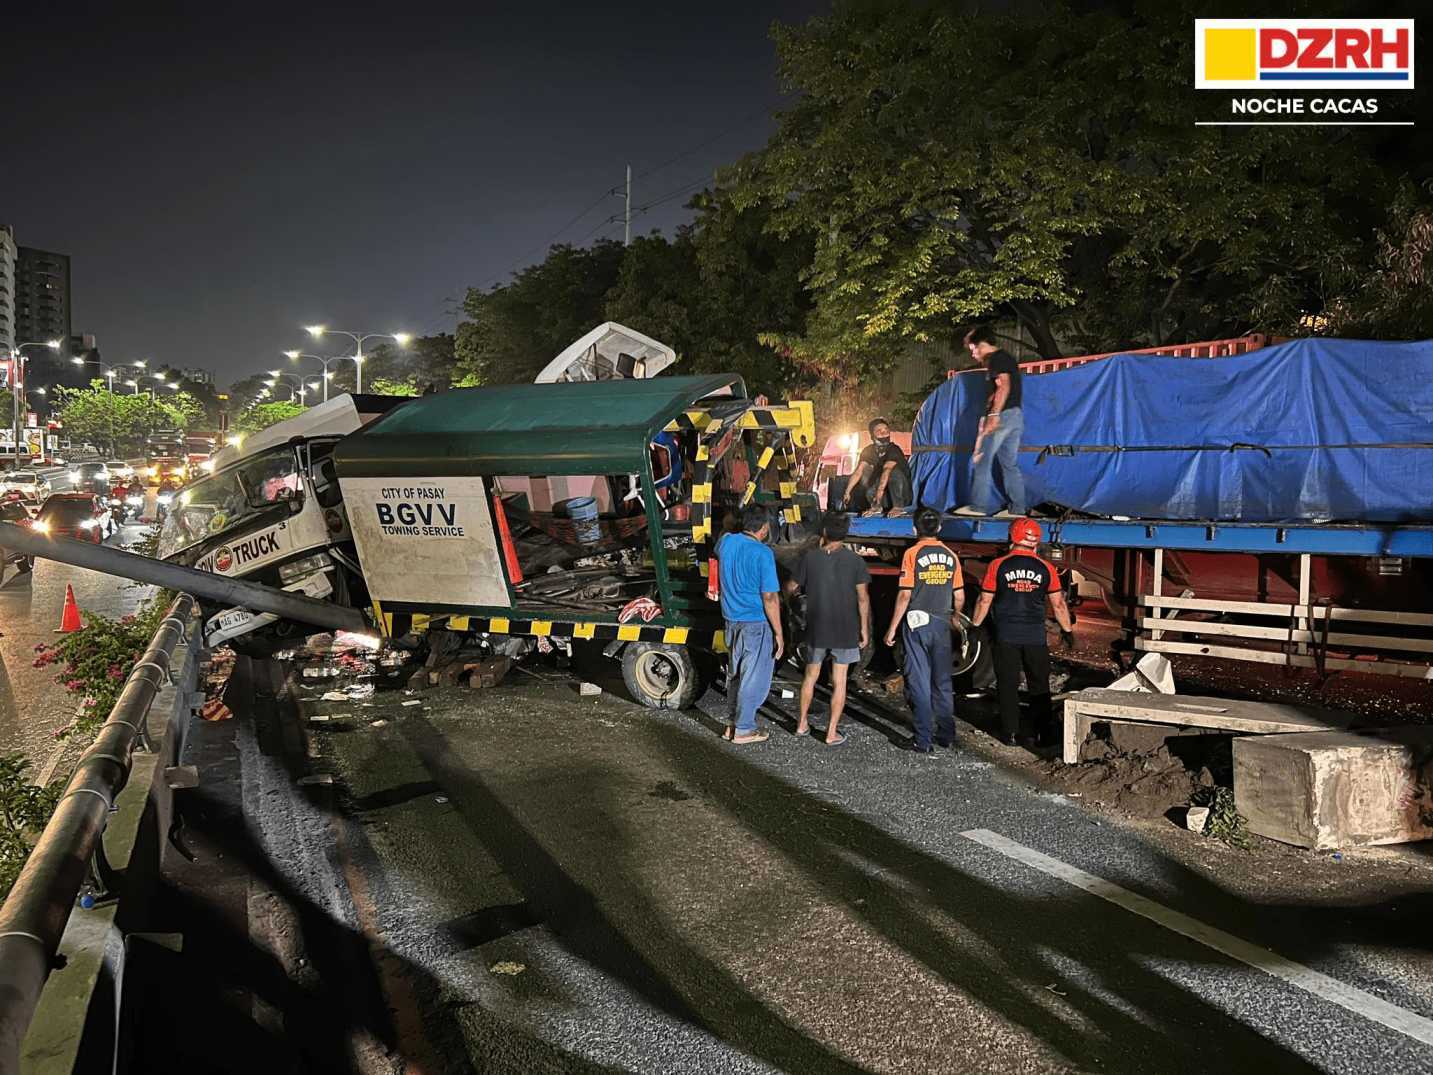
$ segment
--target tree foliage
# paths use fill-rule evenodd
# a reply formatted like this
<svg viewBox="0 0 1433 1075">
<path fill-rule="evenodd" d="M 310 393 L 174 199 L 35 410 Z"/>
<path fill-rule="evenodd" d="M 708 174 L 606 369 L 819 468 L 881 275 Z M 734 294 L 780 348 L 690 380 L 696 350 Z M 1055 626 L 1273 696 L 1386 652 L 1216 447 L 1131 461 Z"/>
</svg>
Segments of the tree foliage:
<svg viewBox="0 0 1433 1075">
<path fill-rule="evenodd" d="M 606 295 L 617 282 L 623 259 L 623 246 L 604 239 L 587 248 L 560 245 L 553 247 L 544 261 L 519 271 L 510 283 L 486 290 L 470 289 L 463 303 L 464 320 L 457 327 L 455 376 L 481 384 L 530 382 L 563 348 L 604 320 Z"/>
<path fill-rule="evenodd" d="M 366 383 L 364 388 L 374 394 L 388 396 L 398 396 L 415 397 L 423 393 L 423 388 L 413 380 L 398 380 L 385 377 L 375 377 L 371 383 Z"/>
<path fill-rule="evenodd" d="M 376 386 L 381 380 L 391 384 L 410 384 L 416 386 L 414 392 L 397 394 L 419 394 L 431 384 L 436 391 L 449 387 L 454 374 L 455 356 L 455 338 L 452 334 L 442 333 L 434 335 L 414 337 L 405 348 L 393 343 L 385 343 L 366 356 L 364 364 L 364 390 L 386 395 Z M 343 362 L 344 370 L 335 377 L 334 383 L 353 387 L 353 365 Z"/>
<path fill-rule="evenodd" d="M 1178 0 L 1146 15 L 1072 14 L 1059 7 L 1036 17 L 969 16 L 939 4 L 847 4 L 829 16 L 774 31 L 784 80 L 797 97 L 768 145 L 735 169 L 732 199 L 739 206 L 766 205 L 776 237 L 815 244 L 803 277 L 815 302 L 804 331 L 778 339 L 797 359 L 854 376 L 888 364 L 906 341 L 947 338 L 972 321 L 997 315 L 1017 318 L 1045 353 L 1058 353 L 1064 337 L 1088 349 L 1226 335 L 1252 327 L 1284 331 L 1327 299 L 1327 285 L 1366 248 L 1370 207 L 1386 201 L 1391 183 L 1365 141 L 1317 141 L 1300 129 L 1195 128 L 1197 98 L 1187 91 L 1194 9 Z"/>
<path fill-rule="evenodd" d="M 1218 338 L 1254 330 L 1294 336 L 1313 323 L 1372 337 L 1433 335 L 1428 256 L 1433 250 L 1433 206 L 1412 184 L 1428 175 L 1429 162 L 1404 129 L 1374 128 L 1312 136 L 1305 128 L 1196 128 L 1221 101 L 1190 90 L 1194 17 L 1209 14 L 1190 0 L 1151 5 L 1052 2 L 1019 17 L 971 13 L 970 4 L 862 1 L 839 3 L 829 15 L 773 30 L 782 76 L 792 98 L 767 145 L 737 162 L 693 200 L 695 221 L 677 232 L 582 248 L 558 246 L 503 286 L 469 291 L 456 338 L 458 384 L 528 381 L 560 350 L 604 319 L 615 319 L 675 347 L 684 372 L 734 370 L 760 391 L 799 391 L 815 383 L 869 389 L 918 342 L 957 345 L 964 328 L 987 318 L 1014 324 L 1046 355 Z"/>
<path fill-rule="evenodd" d="M 234 427 L 237 432 L 244 435 L 253 434 L 280 422 L 301 415 L 307 409 L 296 402 L 288 401 L 255 402 L 241 412 L 235 422 Z"/>
<path fill-rule="evenodd" d="M 141 449 L 145 438 L 159 430 L 174 429 L 185 430 L 203 418 L 203 406 L 186 392 L 171 393 L 161 398 L 146 393 L 113 393 L 97 379 L 89 389 L 56 388 L 56 414 L 72 441 L 104 445 L 112 452 L 136 453 Z"/>
<path fill-rule="evenodd" d="M 1377 231 L 1375 263 L 1371 272 L 1360 273 L 1329 306 L 1327 322 L 1315 324 L 1319 330 L 1341 336 L 1376 339 L 1425 339 L 1433 337 L 1433 200 L 1433 183 L 1428 184 L 1423 198 L 1405 190 L 1394 206 L 1388 226 Z"/>
</svg>

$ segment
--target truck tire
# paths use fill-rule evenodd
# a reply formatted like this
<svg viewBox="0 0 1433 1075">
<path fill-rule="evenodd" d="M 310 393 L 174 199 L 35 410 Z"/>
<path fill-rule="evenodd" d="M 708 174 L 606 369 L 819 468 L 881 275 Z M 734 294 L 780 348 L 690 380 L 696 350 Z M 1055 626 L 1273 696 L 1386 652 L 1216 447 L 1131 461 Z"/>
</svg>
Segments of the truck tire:
<svg viewBox="0 0 1433 1075">
<path fill-rule="evenodd" d="M 623 679 L 634 700 L 650 709 L 685 709 L 694 704 L 706 684 L 690 651 L 684 647 L 658 643 L 632 642 L 625 647 L 622 654 Z"/>
<path fill-rule="evenodd" d="M 985 633 L 974 627 L 968 617 L 961 613 L 958 617 L 958 625 L 952 634 L 953 675 L 960 675 L 974 668 L 979 662 L 985 646 Z M 964 642 L 964 654 L 962 657 L 962 642 Z"/>
</svg>

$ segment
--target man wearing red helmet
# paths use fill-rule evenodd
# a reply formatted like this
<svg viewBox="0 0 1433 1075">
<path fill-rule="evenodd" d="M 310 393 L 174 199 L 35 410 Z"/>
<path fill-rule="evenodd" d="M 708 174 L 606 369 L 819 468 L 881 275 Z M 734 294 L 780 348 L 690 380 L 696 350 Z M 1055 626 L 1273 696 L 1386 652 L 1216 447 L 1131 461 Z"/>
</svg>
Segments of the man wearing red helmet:
<svg viewBox="0 0 1433 1075">
<path fill-rule="evenodd" d="M 990 616 L 994 629 L 993 657 L 1004 741 L 1014 746 L 1019 732 L 1020 713 L 1018 691 L 1022 670 L 1039 734 L 1044 735 L 1050 722 L 1049 654 L 1045 628 L 1047 602 L 1058 623 L 1067 648 L 1073 648 L 1073 625 L 1056 568 L 1036 553 L 1043 536 L 1039 524 L 1030 518 L 1019 518 L 1010 525 L 1011 552 L 994 560 L 986 571 L 972 621 L 978 627 Z"/>
</svg>

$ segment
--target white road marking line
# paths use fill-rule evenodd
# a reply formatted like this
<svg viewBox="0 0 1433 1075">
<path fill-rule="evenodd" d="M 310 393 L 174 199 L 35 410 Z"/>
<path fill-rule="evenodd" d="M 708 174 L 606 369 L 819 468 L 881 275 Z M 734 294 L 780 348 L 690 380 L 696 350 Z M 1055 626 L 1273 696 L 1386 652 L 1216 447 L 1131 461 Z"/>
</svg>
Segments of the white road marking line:
<svg viewBox="0 0 1433 1075">
<path fill-rule="evenodd" d="M 1104 879 L 1036 851 L 990 830 L 974 829 L 960 835 L 1041 872 L 1057 878 L 1270 975 L 1425 1044 L 1433 1045 L 1433 1021 L 1260 947 L 1173 910 Z"/>
</svg>

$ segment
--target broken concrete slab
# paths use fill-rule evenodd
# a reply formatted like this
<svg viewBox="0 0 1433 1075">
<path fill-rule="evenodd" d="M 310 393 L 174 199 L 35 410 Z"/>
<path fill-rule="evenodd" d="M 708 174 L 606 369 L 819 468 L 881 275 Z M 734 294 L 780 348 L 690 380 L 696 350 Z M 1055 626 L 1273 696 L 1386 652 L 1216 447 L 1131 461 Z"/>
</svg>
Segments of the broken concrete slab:
<svg viewBox="0 0 1433 1075">
<path fill-rule="evenodd" d="M 1172 667 L 1168 659 L 1159 653 L 1151 652 L 1144 655 L 1135 665 L 1132 671 L 1112 682 L 1106 689 L 1150 693 L 1176 694 Z"/>
<path fill-rule="evenodd" d="M 1252 832 L 1297 846 L 1320 850 L 1418 841 L 1433 838 L 1433 727 L 1421 726 L 1352 732 L 1338 731 L 1287 734 L 1235 739 L 1233 746 L 1235 800 Z"/>
<path fill-rule="evenodd" d="M 1088 737 L 1094 722 L 1159 724 L 1175 726 L 1204 728 L 1228 732 L 1266 734 L 1321 731 L 1348 727 L 1353 718 L 1346 714 L 1288 705 L 1235 699 L 1120 691 L 1103 688 L 1087 688 L 1067 696 L 1063 702 L 1064 734 L 1062 757 L 1066 763 L 1078 762 L 1082 745 Z"/>
</svg>

